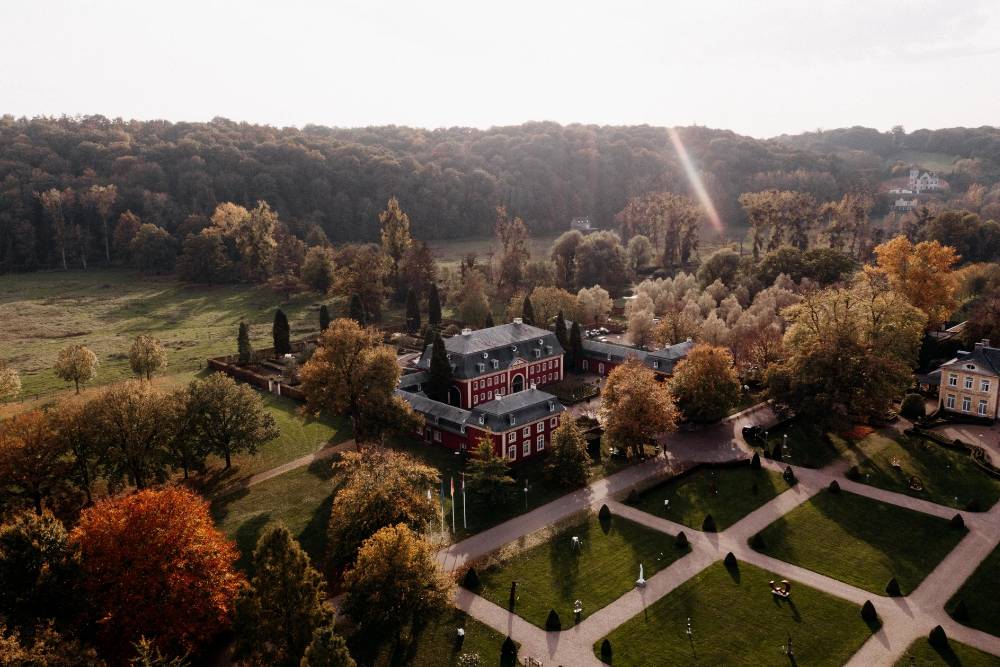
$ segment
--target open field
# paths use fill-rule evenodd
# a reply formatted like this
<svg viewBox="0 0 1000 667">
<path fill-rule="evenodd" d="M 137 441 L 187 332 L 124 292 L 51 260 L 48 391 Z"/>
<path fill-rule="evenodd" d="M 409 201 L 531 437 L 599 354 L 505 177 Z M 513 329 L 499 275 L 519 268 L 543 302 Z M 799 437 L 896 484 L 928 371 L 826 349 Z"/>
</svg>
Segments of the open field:
<svg viewBox="0 0 1000 667">
<path fill-rule="evenodd" d="M 457 266 L 465 256 L 471 253 L 476 254 L 479 263 L 483 263 L 491 252 L 496 252 L 499 247 L 495 237 L 491 236 L 428 241 L 428 244 L 439 264 L 446 266 Z M 534 237 L 530 237 L 528 241 L 528 249 L 533 260 L 548 259 L 552 243 L 561 234 L 557 233 Z"/>
<path fill-rule="evenodd" d="M 641 493 L 637 501 L 631 504 L 642 511 L 701 530 L 705 516 L 711 514 L 720 532 L 789 488 L 780 473 L 764 469 L 752 470 L 749 466 L 733 467 L 710 467 L 706 466 L 667 480 Z M 669 507 L 664 507 L 664 500 L 669 500 Z"/>
<path fill-rule="evenodd" d="M 122 270 L 97 270 L 6 275 L 0 283 L 0 345 L 6 362 L 21 370 L 24 397 L 44 396 L 65 390 L 69 385 L 55 377 L 52 366 L 60 349 L 71 344 L 84 344 L 94 350 L 101 362 L 96 385 L 132 376 L 126 357 L 134 337 L 145 332 L 159 338 L 167 349 L 168 366 L 164 374 L 184 376 L 183 380 L 204 367 L 206 358 L 235 352 L 238 324 L 242 318 L 251 324 L 252 342 L 256 347 L 270 347 L 274 310 L 280 306 L 289 317 L 293 338 L 318 331 L 319 297 L 314 294 L 299 295 L 284 303 L 279 295 L 265 288 L 238 285 L 216 286 L 185 286 L 171 279 L 145 277 L 135 272 Z"/>
<path fill-rule="evenodd" d="M 930 170 L 942 172 L 946 172 L 951 170 L 955 161 L 959 159 L 959 156 L 949 154 L 933 152 L 925 152 L 910 150 L 902 150 L 889 155 L 886 162 L 890 164 L 896 161 L 899 161 L 912 164 L 924 170 Z"/>
<path fill-rule="evenodd" d="M 955 619 L 965 625 L 996 635 L 1000 635 L 1000 546 L 984 559 L 947 604 L 946 609 L 951 613 L 960 601 L 964 602 L 968 617 Z"/>
<path fill-rule="evenodd" d="M 595 612 L 635 587 L 640 564 L 644 565 L 644 574 L 648 578 L 685 555 L 688 550 L 676 547 L 673 537 L 653 530 L 617 516 L 604 524 L 594 515 L 560 531 L 544 542 L 480 572 L 481 586 L 477 593 L 503 607 L 508 608 L 511 581 L 518 581 L 517 598 L 513 611 L 538 627 L 544 628 L 550 609 L 554 609 L 560 617 L 562 630 L 575 625 L 573 609 L 574 600 L 582 600 L 585 615 Z M 580 547 L 573 548 L 573 536 L 580 538 Z"/>
<path fill-rule="evenodd" d="M 861 477 L 859 481 L 884 489 L 913 496 L 958 509 L 967 509 L 972 502 L 985 512 L 1000 499 L 1000 481 L 990 476 L 976 465 L 968 454 L 917 438 L 902 436 L 893 432 L 875 432 L 854 445 L 833 436 L 834 441 L 842 443 L 843 455 L 852 465 L 857 465 Z M 923 490 L 912 490 L 909 483 L 912 477 L 917 477 Z"/>
<path fill-rule="evenodd" d="M 1000 658 L 950 639 L 947 649 L 939 650 L 931 646 L 927 638 L 920 638 L 909 646 L 903 656 L 895 663 L 896 667 L 911 667 L 915 665 L 922 667 L 1000 667 Z"/>
<path fill-rule="evenodd" d="M 887 583 L 895 576 L 904 595 L 911 593 L 968 531 L 951 527 L 948 521 L 846 492 L 835 493 L 825 490 L 768 526 L 759 534 L 763 539 L 763 553 L 837 579 L 883 596 Z"/>
<path fill-rule="evenodd" d="M 795 582 L 792 595 L 786 601 L 769 593 L 768 581 L 780 578 L 745 562 L 732 571 L 720 562 L 712 565 L 611 632 L 612 665 L 635 667 L 670 665 L 765 665 L 786 667 L 791 664 L 842 666 L 872 633 L 861 617 L 859 606 Z M 790 636 L 793 642 L 794 660 L 790 660 L 782 650 Z M 595 654 L 600 657 L 600 641 L 595 644 Z M 690 619 L 692 634 L 688 636 L 686 630 Z"/>
</svg>

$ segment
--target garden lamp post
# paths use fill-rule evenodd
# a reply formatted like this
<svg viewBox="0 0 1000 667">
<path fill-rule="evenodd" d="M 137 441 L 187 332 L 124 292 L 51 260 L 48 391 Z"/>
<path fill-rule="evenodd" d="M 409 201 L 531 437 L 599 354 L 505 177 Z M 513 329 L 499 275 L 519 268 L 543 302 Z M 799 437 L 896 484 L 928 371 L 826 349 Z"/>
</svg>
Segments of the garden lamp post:
<svg viewBox="0 0 1000 667">
<path fill-rule="evenodd" d="M 525 511 L 527 511 L 528 507 L 528 501 L 527 496 L 529 488 L 527 479 L 525 479 L 525 481 L 523 489 L 524 495 Z"/>
</svg>

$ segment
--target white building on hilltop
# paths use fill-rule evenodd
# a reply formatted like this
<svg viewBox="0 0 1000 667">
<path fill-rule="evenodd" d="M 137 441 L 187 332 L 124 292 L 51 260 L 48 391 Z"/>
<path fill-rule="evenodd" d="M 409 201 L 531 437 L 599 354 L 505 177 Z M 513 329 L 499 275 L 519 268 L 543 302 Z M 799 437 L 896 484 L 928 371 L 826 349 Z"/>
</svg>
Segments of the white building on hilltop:
<svg viewBox="0 0 1000 667">
<path fill-rule="evenodd" d="M 921 174 L 918 168 L 911 168 L 909 176 L 909 189 L 918 194 L 923 191 L 930 191 L 940 189 L 940 182 L 935 172 L 925 172 Z"/>
</svg>

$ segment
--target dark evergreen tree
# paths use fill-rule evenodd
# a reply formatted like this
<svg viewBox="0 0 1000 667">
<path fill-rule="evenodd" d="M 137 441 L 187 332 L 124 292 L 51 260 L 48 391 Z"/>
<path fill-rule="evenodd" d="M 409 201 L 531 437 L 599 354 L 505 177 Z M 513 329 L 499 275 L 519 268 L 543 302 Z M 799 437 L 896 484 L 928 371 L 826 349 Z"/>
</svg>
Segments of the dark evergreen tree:
<svg viewBox="0 0 1000 667">
<path fill-rule="evenodd" d="M 412 288 L 408 288 L 406 295 L 406 328 L 409 333 L 415 333 L 420 330 L 421 322 L 421 316 L 416 293 Z"/>
<path fill-rule="evenodd" d="M 581 330 L 578 322 L 574 321 L 570 331 L 570 344 L 568 354 L 567 368 L 571 369 L 575 371 L 579 371 L 583 360 L 583 350 Z"/>
<path fill-rule="evenodd" d="M 443 339 L 440 335 L 435 335 L 429 369 L 429 377 L 427 383 L 427 394 L 431 399 L 442 402 L 448 402 L 448 395 L 453 379 L 451 364 L 447 357 L 447 353 Z"/>
<path fill-rule="evenodd" d="M 335 632 L 332 626 L 325 626 L 314 630 L 313 637 L 298 667 L 356 667 L 356 663 L 351 656 L 344 638 Z"/>
<path fill-rule="evenodd" d="M 761 470 L 761 463 L 759 453 L 755 452 L 752 457 L 750 462 L 750 466 L 751 470 Z"/>
<path fill-rule="evenodd" d="M 902 596 L 902 592 L 897 580 L 894 576 L 888 583 L 885 589 L 886 595 L 893 597 L 897 597 Z"/>
<path fill-rule="evenodd" d="M 272 335 L 274 351 L 275 356 L 280 357 L 291 352 L 290 335 L 290 326 L 286 315 L 281 309 L 277 309 L 274 317 L 272 329 Z"/>
<path fill-rule="evenodd" d="M 321 332 L 325 331 L 328 327 L 330 323 L 330 317 L 328 308 L 325 304 L 320 306 L 319 313 L 319 318 L 320 328 Z"/>
<path fill-rule="evenodd" d="M 870 600 L 866 600 L 861 609 L 861 617 L 866 623 L 873 624 L 878 621 L 878 614 L 873 604 Z"/>
<path fill-rule="evenodd" d="M 234 629 L 236 636 L 236 657 L 252 663 L 296 667 L 313 640 L 315 630 L 332 625 L 332 611 L 326 603 L 325 581 L 322 575 L 313 568 L 307 555 L 283 524 L 269 526 L 260 538 L 254 551 L 250 586 L 237 602 Z"/>
<path fill-rule="evenodd" d="M 488 312 L 486 318 L 484 322 L 484 328 L 491 328 L 495 326 L 495 323 L 492 312 Z"/>
<path fill-rule="evenodd" d="M 734 569 L 738 567 L 738 562 L 733 552 L 728 552 L 724 559 L 724 564 L 727 568 Z"/>
<path fill-rule="evenodd" d="M 702 530 L 704 532 L 716 532 L 717 530 L 716 524 L 711 514 L 706 514 L 703 521 Z"/>
<path fill-rule="evenodd" d="M 422 351 L 426 350 L 427 346 L 432 345 L 434 340 L 438 333 L 436 329 L 432 326 L 428 325 L 424 331 L 424 335 L 423 346 Z"/>
<path fill-rule="evenodd" d="M 441 324 L 442 318 L 440 298 L 437 285 L 432 282 L 429 289 L 428 306 L 428 322 L 432 325 L 436 327 Z"/>
<path fill-rule="evenodd" d="M 569 350 L 569 333 L 567 329 L 566 322 L 562 310 L 559 310 L 555 323 L 555 334 L 557 339 L 564 351 Z"/>
<path fill-rule="evenodd" d="M 238 363 L 241 365 L 248 365 L 252 362 L 253 354 L 253 349 L 251 345 L 249 333 L 249 327 L 247 323 L 241 321 L 239 326 L 238 341 Z"/>
<path fill-rule="evenodd" d="M 561 631 L 561 621 L 559 615 L 554 609 L 550 609 L 545 625 L 545 629 L 548 631 Z"/>
<path fill-rule="evenodd" d="M 948 646 L 948 638 L 945 631 L 941 625 L 937 625 L 930 631 L 928 639 L 929 644 L 934 648 L 940 650 L 945 650 Z"/>
<path fill-rule="evenodd" d="M 529 295 L 525 295 L 522 308 L 522 320 L 524 324 L 533 326 L 536 324 L 534 311 Z"/>
<path fill-rule="evenodd" d="M 363 326 L 366 325 L 367 321 L 365 310 L 361 299 L 358 294 L 353 294 L 350 299 L 349 302 L 347 317 L 354 320 L 359 324 Z"/>
</svg>

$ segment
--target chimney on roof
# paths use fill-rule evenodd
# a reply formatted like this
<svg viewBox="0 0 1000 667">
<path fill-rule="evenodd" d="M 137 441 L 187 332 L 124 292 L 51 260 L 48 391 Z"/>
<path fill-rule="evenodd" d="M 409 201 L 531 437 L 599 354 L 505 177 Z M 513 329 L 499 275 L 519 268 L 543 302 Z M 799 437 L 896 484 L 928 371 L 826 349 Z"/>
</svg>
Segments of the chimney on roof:
<svg viewBox="0 0 1000 667">
<path fill-rule="evenodd" d="M 473 331 L 469 328 L 463 328 L 461 331 L 461 335 L 464 336 L 470 336 L 472 332 Z"/>
<path fill-rule="evenodd" d="M 523 318 L 519 317 L 515 317 L 514 319 L 513 317 L 513 324 L 518 325 L 524 324 L 523 323 Z"/>
</svg>

